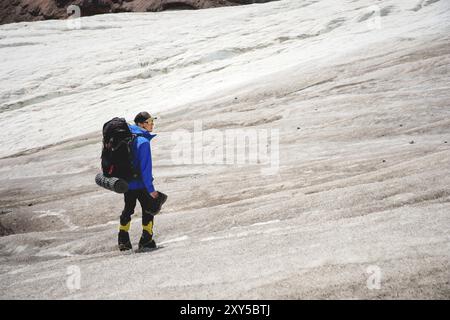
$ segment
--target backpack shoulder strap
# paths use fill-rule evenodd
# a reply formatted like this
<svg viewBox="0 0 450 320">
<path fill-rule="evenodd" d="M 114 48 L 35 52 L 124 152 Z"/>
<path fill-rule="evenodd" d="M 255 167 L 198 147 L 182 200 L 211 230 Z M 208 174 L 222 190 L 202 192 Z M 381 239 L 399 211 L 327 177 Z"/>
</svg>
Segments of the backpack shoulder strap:
<svg viewBox="0 0 450 320">
<path fill-rule="evenodd" d="M 132 137 L 127 145 L 128 149 L 129 161 L 131 167 L 132 173 L 133 178 L 135 179 L 140 177 L 140 171 L 134 167 L 133 162 L 133 145 L 138 137 L 141 136 L 140 134 L 132 133 Z"/>
</svg>

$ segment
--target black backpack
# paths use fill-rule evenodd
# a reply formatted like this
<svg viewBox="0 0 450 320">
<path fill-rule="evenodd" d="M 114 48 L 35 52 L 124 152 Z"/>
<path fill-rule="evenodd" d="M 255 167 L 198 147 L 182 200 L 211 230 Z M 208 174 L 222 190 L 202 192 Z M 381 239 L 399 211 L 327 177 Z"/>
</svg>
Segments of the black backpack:
<svg viewBox="0 0 450 320">
<path fill-rule="evenodd" d="M 139 172 L 133 167 L 133 161 L 132 147 L 134 140 L 138 135 L 132 134 L 125 119 L 116 117 L 104 124 L 103 129 L 103 145 L 101 157 L 101 165 L 104 176 L 109 177 L 115 177 L 124 179 L 128 181 L 135 179 L 139 176 Z"/>
</svg>

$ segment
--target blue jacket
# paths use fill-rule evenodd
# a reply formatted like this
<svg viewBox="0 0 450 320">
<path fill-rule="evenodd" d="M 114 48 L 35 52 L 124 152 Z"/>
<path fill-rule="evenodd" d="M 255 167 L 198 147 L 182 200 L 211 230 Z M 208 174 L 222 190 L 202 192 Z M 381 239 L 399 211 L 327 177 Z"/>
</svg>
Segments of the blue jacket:
<svg viewBox="0 0 450 320">
<path fill-rule="evenodd" d="M 156 135 L 142 129 L 138 126 L 129 124 L 129 127 L 132 133 L 138 135 L 133 144 L 133 166 L 140 172 L 140 176 L 138 179 L 134 180 L 128 182 L 129 190 L 146 189 L 150 193 L 155 191 L 153 184 L 152 167 L 152 162 L 150 142 Z"/>
</svg>

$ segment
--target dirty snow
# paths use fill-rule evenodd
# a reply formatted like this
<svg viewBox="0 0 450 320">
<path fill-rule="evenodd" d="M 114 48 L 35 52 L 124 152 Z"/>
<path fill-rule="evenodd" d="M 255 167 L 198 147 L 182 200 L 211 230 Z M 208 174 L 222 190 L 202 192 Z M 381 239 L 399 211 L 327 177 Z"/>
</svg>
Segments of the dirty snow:
<svg viewBox="0 0 450 320">
<path fill-rule="evenodd" d="M 450 298 L 450 145 L 450 6 L 448 1 L 407 0 L 375 2 L 371 1 L 310 1 L 286 0 L 263 4 L 198 11 L 112 14 L 81 18 L 81 29 L 71 29 L 65 20 L 0 25 L 0 122 L 2 129 L 0 158 L 0 289 L 0 298 L 118 299 L 298 298 Z M 134 114 L 145 109 L 159 116 L 153 147 L 155 185 L 170 196 L 162 212 L 155 219 L 155 238 L 162 248 L 149 254 L 120 253 L 116 249 L 118 218 L 122 209 L 122 196 L 99 189 L 93 182 L 99 166 L 101 124 L 113 116 L 122 115 L 131 120 Z M 260 166 L 174 164 L 171 154 L 176 142 L 170 138 L 176 129 L 193 130 L 193 120 L 202 120 L 204 129 L 279 129 L 279 170 L 275 175 L 262 175 Z M 140 235 L 140 210 L 138 206 L 130 230 L 135 246 Z M 67 280 L 75 269 L 80 271 L 80 288 L 69 287 Z M 380 270 L 379 288 L 370 287 L 371 270 Z"/>
</svg>

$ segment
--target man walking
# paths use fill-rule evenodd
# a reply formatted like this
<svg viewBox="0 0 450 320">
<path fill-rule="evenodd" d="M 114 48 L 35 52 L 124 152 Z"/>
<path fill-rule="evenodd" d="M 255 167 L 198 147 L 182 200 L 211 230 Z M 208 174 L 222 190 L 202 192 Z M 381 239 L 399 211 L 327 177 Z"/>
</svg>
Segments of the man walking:
<svg viewBox="0 0 450 320">
<path fill-rule="evenodd" d="M 154 120 L 148 112 L 140 112 L 134 119 L 135 125 L 128 125 L 132 134 L 137 136 L 132 144 L 133 166 L 139 173 L 139 177 L 134 180 L 128 182 L 128 190 L 124 195 L 125 206 L 120 217 L 120 228 L 118 238 L 119 250 L 123 251 L 132 249 L 129 232 L 132 217 L 138 199 L 142 209 L 142 235 L 139 242 L 139 251 L 144 251 L 156 248 L 156 244 L 153 238 L 153 233 L 154 217 L 160 210 L 162 205 L 167 199 L 167 195 L 155 190 L 153 185 L 152 162 L 150 142 L 157 134 L 151 134 L 154 126 Z"/>
</svg>

